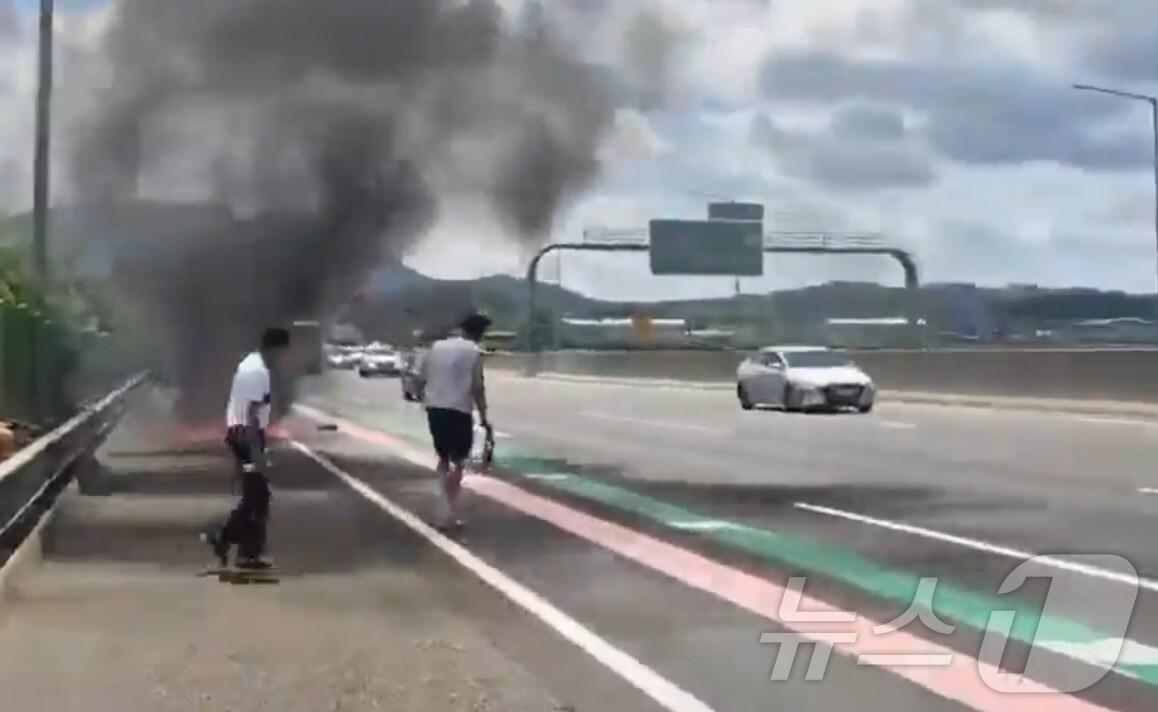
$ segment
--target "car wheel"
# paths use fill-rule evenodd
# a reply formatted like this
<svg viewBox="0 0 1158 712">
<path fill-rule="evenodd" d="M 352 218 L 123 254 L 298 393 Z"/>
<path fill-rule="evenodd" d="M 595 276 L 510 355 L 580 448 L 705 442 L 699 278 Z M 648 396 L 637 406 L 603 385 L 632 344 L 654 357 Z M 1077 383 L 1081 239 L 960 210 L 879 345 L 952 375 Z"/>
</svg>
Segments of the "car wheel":
<svg viewBox="0 0 1158 712">
<path fill-rule="evenodd" d="M 737 384 L 737 396 L 739 400 L 741 408 L 744 410 L 749 411 L 754 409 L 754 404 L 749 399 L 746 390 L 743 385 Z"/>
<path fill-rule="evenodd" d="M 874 405 L 875 404 L 871 402 L 865 405 L 860 405 L 857 409 L 859 413 L 864 414 L 869 414 L 873 409 Z"/>
</svg>

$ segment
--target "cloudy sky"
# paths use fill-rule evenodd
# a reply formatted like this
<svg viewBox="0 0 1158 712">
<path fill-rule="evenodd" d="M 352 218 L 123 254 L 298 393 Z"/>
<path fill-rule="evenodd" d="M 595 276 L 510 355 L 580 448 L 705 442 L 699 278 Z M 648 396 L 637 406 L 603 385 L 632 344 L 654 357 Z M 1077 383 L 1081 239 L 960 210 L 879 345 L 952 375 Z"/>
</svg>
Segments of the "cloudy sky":
<svg viewBox="0 0 1158 712">
<path fill-rule="evenodd" d="M 763 201 L 769 208 L 769 230 L 874 232 L 915 252 L 926 281 L 1016 282 L 1151 291 L 1155 283 L 1151 138 L 1146 105 L 1073 90 L 1075 81 L 1158 95 L 1158 0 L 549 0 L 549 26 L 587 60 L 604 68 L 618 104 L 616 125 L 603 146 L 603 174 L 558 217 L 553 240 L 579 240 L 584 230 L 644 228 L 649 217 L 701 217 L 708 194 Z M 32 56 L 30 0 L 0 0 L 0 207 L 15 207 L 27 199 L 26 182 Z M 527 257 L 506 246 L 501 230 L 484 206 L 461 202 L 444 206 L 442 221 L 410 262 L 425 271 L 457 277 L 522 270 Z M 565 285 L 602 297 L 647 298 L 728 293 L 731 280 L 653 278 L 647 274 L 646 259 L 568 255 L 561 264 Z M 743 280 L 747 292 L 837 279 L 868 279 L 897 284 L 900 272 L 888 261 L 823 258 L 769 259 L 765 278 Z M 60 0 L 64 53 L 99 36 L 103 2 Z M 515 22 L 528 13 L 528 0 L 499 0 Z M 553 258 L 544 273 L 554 278 Z"/>
</svg>

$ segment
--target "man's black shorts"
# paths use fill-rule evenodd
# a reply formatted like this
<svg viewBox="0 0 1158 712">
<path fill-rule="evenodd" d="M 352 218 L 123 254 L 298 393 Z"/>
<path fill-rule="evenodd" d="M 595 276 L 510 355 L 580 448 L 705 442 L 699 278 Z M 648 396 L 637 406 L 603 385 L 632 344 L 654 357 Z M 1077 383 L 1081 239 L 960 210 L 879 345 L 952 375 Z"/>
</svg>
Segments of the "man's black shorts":
<svg viewBox="0 0 1158 712">
<path fill-rule="evenodd" d="M 261 453 L 252 453 L 245 426 L 234 426 L 227 429 L 225 440 L 226 444 L 234 455 L 239 464 L 259 464 Z M 265 431 L 259 431 L 258 442 L 259 447 L 265 448 Z"/>
<path fill-rule="evenodd" d="M 473 419 L 471 414 L 451 409 L 429 408 L 427 412 L 429 428 L 433 439 L 435 450 L 439 457 L 454 461 L 463 461 L 469 457 L 473 440 Z"/>
</svg>

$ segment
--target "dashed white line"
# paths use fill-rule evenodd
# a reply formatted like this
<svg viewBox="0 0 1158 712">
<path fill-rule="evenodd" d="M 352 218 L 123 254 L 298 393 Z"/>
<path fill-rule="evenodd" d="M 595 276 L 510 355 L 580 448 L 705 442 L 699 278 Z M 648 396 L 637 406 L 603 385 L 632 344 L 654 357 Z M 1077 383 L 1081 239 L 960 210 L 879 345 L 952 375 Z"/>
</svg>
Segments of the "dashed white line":
<svg viewBox="0 0 1158 712">
<path fill-rule="evenodd" d="M 929 539 L 953 544 L 983 552 L 1023 561 L 1033 559 L 1042 565 L 1130 586 L 1137 586 L 1146 590 L 1158 592 L 1158 581 L 1126 574 L 1047 555 L 1041 555 L 1014 548 L 907 524 L 877 518 L 829 507 L 797 502 L 794 507 L 802 510 L 914 535 Z"/>
<path fill-rule="evenodd" d="M 476 576 L 552 628 L 558 633 L 670 712 L 715 712 L 708 705 L 627 653 L 602 638 L 535 592 L 512 579 L 459 544 L 442 535 L 413 514 L 300 442 L 290 441 L 294 447 L 341 480 L 358 494 L 390 515 L 457 562 Z"/>
<path fill-rule="evenodd" d="M 698 520 L 694 521 L 669 521 L 665 523 L 672 528 L 688 531 L 709 532 L 727 530 L 732 530 L 743 529 L 744 527 L 733 522 L 712 520 Z"/>
<path fill-rule="evenodd" d="M 1139 493 L 1147 495 L 1158 495 L 1158 488 L 1150 487 L 1138 487 L 1137 490 Z"/>
<path fill-rule="evenodd" d="M 501 440 L 512 439 L 513 435 L 496 429 L 493 433 L 496 440 Z M 480 438 L 484 436 L 485 432 L 482 427 L 476 427 L 476 435 Z"/>
<path fill-rule="evenodd" d="M 917 428 L 916 424 L 907 422 L 887 420 L 881 420 L 879 422 L 881 426 L 888 429 L 903 430 L 913 430 Z"/>
<path fill-rule="evenodd" d="M 645 419 L 593 411 L 584 411 L 580 414 L 585 417 L 648 427 L 681 430 L 717 435 L 727 435 L 729 431 L 719 428 L 667 421 Z"/>
<path fill-rule="evenodd" d="M 1158 422 L 1137 419 L 1108 417 L 1080 416 L 1076 419 L 1085 423 L 1105 425 L 1126 425 L 1138 427 L 1145 427 L 1158 425 Z"/>
</svg>

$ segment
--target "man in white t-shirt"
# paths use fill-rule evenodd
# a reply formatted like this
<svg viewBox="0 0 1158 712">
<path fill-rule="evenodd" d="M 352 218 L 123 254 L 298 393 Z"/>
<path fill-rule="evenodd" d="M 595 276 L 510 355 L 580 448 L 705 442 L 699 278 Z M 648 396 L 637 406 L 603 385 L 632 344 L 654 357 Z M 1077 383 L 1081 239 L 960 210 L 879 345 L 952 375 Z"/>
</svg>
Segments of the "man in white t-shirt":
<svg viewBox="0 0 1158 712">
<path fill-rule="evenodd" d="M 263 559 L 270 499 L 270 487 L 265 473 L 266 430 L 269 426 L 271 403 L 271 370 L 289 346 L 290 339 L 287 329 L 270 328 L 263 333 L 260 349 L 247 355 L 239 364 L 233 377 L 226 413 L 226 444 L 234 455 L 242 485 L 242 497 L 225 523 L 217 532 L 208 532 L 202 537 L 211 547 L 221 566 L 227 566 L 230 547 L 236 545 L 238 550 L 237 564 L 239 568 L 269 568 L 270 564 Z"/>
<path fill-rule="evenodd" d="M 447 514 L 442 529 L 458 529 L 462 527 L 458 503 L 465 462 L 469 457 L 473 441 L 473 411 L 477 407 L 481 425 L 489 429 L 482 357 L 479 344 L 491 322 L 485 315 L 475 314 L 466 318 L 460 325 L 461 335 L 440 340 L 434 343 L 422 364 L 422 379 L 424 383 L 424 404 L 427 410 L 428 422 L 438 460 L 437 468 L 446 502 Z"/>
</svg>

